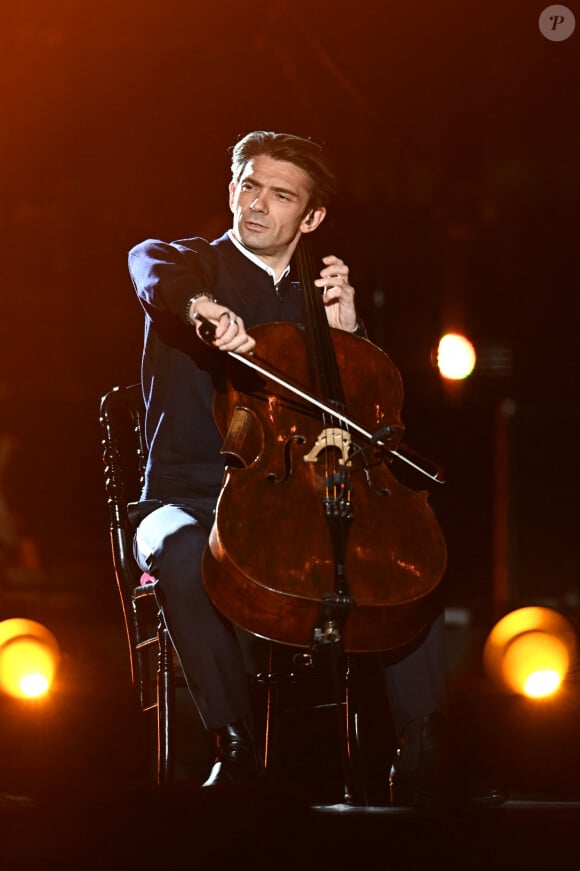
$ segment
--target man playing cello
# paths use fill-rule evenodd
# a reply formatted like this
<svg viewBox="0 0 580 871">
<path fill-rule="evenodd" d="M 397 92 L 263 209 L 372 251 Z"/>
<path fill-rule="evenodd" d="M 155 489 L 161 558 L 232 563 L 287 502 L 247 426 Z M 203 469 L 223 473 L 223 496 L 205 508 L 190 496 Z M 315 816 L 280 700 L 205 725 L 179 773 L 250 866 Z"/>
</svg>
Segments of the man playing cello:
<svg viewBox="0 0 580 871">
<path fill-rule="evenodd" d="M 252 722 L 252 706 L 242 653 L 233 627 L 211 603 L 203 583 L 201 565 L 224 475 L 223 444 L 212 415 L 212 401 L 226 352 L 249 354 L 256 344 L 248 330 L 258 324 L 302 321 L 302 295 L 291 269 L 291 259 L 302 236 L 314 232 L 324 219 L 334 188 L 334 178 L 322 149 L 311 141 L 293 135 L 258 131 L 247 134 L 233 148 L 229 202 L 233 217 L 231 229 L 210 243 L 198 237 L 169 242 L 151 239 L 132 248 L 129 257 L 130 274 L 145 315 L 145 337 L 142 364 L 148 455 L 145 484 L 136 512 L 135 553 L 141 568 L 157 578 L 157 599 L 200 717 L 216 741 L 216 761 L 204 786 L 255 779 L 263 769 Z M 440 785 L 438 773 L 441 748 L 439 731 L 446 704 L 444 621 L 439 615 L 422 639 L 384 667 L 385 686 L 394 727 L 400 741 L 395 760 L 397 802 L 418 803 L 436 798 Z M 320 291 L 330 327 L 364 335 L 357 313 L 347 265 L 335 255 L 325 256 L 315 285 Z M 204 321 L 216 328 L 212 348 L 198 334 Z"/>
</svg>

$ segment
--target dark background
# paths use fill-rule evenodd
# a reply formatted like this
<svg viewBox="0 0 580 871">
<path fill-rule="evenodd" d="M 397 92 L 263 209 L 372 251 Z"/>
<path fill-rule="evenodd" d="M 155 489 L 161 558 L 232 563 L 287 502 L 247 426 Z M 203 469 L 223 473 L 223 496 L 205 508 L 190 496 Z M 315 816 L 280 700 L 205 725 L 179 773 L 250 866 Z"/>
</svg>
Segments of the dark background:
<svg viewBox="0 0 580 871">
<path fill-rule="evenodd" d="M 554 600 L 573 612 L 577 599 L 578 258 L 580 253 L 579 30 L 563 43 L 546 40 L 537 25 L 544 4 L 522 0 L 478 2 L 283 2 L 279 0 L 202 4 L 184 0 L 81 3 L 70 0 L 21 0 L 0 10 L 0 97 L 2 102 L 1 225 L 0 427 L 17 440 L 1 486 L 22 538 L 33 543 L 41 577 L 38 588 L 22 570 L 23 556 L 11 557 L 2 617 L 24 610 L 41 620 L 48 609 L 69 603 L 76 628 L 67 643 L 73 651 L 96 614 L 111 621 L 115 639 L 123 639 L 109 558 L 98 421 L 99 397 L 112 386 L 138 380 L 143 320 L 125 268 L 128 248 L 145 237 L 215 236 L 228 226 L 229 146 L 251 128 L 287 130 L 324 142 L 339 172 L 340 196 L 325 229 L 331 250 L 346 259 L 371 338 L 391 354 L 405 382 L 404 418 L 408 444 L 444 465 L 447 483 L 443 487 L 415 477 L 414 486 L 428 488 L 449 547 L 448 602 L 471 609 L 483 619 L 507 604 Z M 479 365 L 470 381 L 453 391 L 445 389 L 430 361 L 440 332 L 451 327 L 466 330 L 479 351 Z M 78 613 L 70 595 L 89 584 L 92 591 Z"/>
</svg>

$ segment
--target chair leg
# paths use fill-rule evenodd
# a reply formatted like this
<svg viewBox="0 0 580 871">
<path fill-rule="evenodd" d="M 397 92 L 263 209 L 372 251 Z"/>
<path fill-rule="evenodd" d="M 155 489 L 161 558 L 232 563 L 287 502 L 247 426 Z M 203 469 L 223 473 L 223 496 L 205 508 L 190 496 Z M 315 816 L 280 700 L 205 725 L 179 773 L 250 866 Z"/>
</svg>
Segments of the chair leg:
<svg viewBox="0 0 580 871">
<path fill-rule="evenodd" d="M 350 786 L 352 791 L 351 800 L 357 804 L 368 805 L 367 784 L 362 765 L 363 753 L 360 731 L 360 687 L 356 690 L 356 680 L 353 676 L 351 659 L 347 654 L 342 678 L 344 683 L 343 689 L 345 706 L 344 711 L 344 745 L 346 756 L 345 764 L 347 773 L 346 792 Z"/>
<path fill-rule="evenodd" d="M 347 804 L 352 803 L 354 794 L 353 783 L 353 762 L 351 741 L 352 737 L 351 728 L 352 724 L 348 682 L 349 678 L 348 659 L 346 666 L 343 662 L 343 654 L 342 645 L 334 640 L 327 648 L 330 656 L 330 667 L 335 707 L 337 716 L 338 748 L 343 777 L 343 801 Z"/>
<path fill-rule="evenodd" d="M 276 764 L 275 756 L 278 745 L 278 734 L 280 710 L 280 687 L 281 675 L 275 670 L 274 653 L 274 646 L 270 642 L 268 654 L 268 670 L 266 674 L 258 675 L 258 679 L 266 688 L 266 698 L 264 732 L 264 769 L 270 773 L 275 772 Z"/>
<path fill-rule="evenodd" d="M 175 677 L 172 658 L 172 647 L 168 632 L 164 624 L 160 623 L 158 630 L 159 648 L 159 654 L 157 678 L 157 717 L 158 765 L 157 778 L 159 787 L 165 785 L 174 778 L 175 706 Z"/>
</svg>

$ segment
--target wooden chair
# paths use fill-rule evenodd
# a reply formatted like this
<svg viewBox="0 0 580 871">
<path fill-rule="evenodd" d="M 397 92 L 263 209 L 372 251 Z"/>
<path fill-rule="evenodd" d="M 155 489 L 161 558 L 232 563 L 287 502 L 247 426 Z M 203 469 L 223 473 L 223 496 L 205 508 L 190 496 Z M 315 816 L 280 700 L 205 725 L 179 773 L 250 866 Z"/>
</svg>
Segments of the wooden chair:
<svg viewBox="0 0 580 871">
<path fill-rule="evenodd" d="M 110 539 L 115 577 L 121 601 L 128 643 L 131 675 L 141 711 L 156 711 L 157 753 L 157 781 L 159 785 L 168 784 L 174 777 L 175 753 L 174 735 L 176 716 L 175 688 L 177 679 L 172 647 L 167 630 L 157 607 L 154 591 L 154 580 L 141 572 L 133 556 L 133 531 L 127 511 L 127 503 L 138 500 L 143 482 L 146 453 L 144 438 L 144 409 L 140 384 L 114 388 L 101 397 L 100 409 L 105 485 L 110 524 Z"/>
</svg>

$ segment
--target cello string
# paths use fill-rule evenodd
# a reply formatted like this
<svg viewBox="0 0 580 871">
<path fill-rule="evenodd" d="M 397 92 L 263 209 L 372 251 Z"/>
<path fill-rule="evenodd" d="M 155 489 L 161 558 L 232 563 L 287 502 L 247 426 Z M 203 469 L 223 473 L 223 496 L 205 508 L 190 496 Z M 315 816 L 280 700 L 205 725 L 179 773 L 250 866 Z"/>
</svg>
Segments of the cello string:
<svg viewBox="0 0 580 871">
<path fill-rule="evenodd" d="M 312 354 L 311 359 L 317 360 L 317 372 L 312 375 L 319 387 L 320 395 L 332 404 L 345 409 L 345 401 L 329 325 L 320 290 L 313 283 L 314 270 L 312 252 L 308 241 L 303 237 L 300 241 L 298 248 L 298 259 L 301 283 L 305 297 L 305 312 L 308 328 L 307 338 L 310 343 Z"/>
<path fill-rule="evenodd" d="M 318 312 L 317 301 L 314 297 L 311 275 L 305 245 L 305 240 L 301 239 L 297 247 L 297 263 L 299 279 L 303 294 L 303 314 L 305 323 L 307 350 L 311 368 L 311 376 L 315 390 L 324 391 L 322 380 L 325 369 L 321 353 L 322 351 L 320 344 L 313 339 L 318 335 L 320 327 Z M 327 500 L 330 496 L 329 485 L 330 479 L 328 465 L 328 452 L 324 450 L 324 495 Z M 323 427 L 327 427 L 326 411 L 322 417 Z"/>
<path fill-rule="evenodd" d="M 314 268 L 311 248 L 303 236 L 297 248 L 299 277 L 305 299 L 304 310 L 309 358 L 313 365 L 312 378 L 320 393 L 329 403 L 338 405 L 344 410 L 345 402 L 329 326 L 320 291 L 313 283 Z M 337 484 L 341 466 L 336 464 L 336 449 L 324 450 L 325 468 L 324 472 L 326 497 L 336 503 L 339 495 Z M 323 415 L 324 434 L 332 433 L 339 427 L 333 412 L 329 417 Z"/>
</svg>

